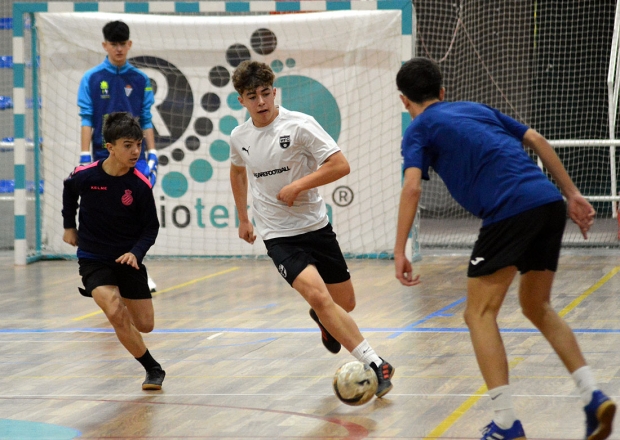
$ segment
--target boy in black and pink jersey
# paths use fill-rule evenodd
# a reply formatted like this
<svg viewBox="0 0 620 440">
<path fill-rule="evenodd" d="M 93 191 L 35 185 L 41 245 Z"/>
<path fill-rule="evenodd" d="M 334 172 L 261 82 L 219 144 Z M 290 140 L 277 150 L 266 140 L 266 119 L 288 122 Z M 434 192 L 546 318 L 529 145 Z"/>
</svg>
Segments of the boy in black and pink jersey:
<svg viewBox="0 0 620 440">
<path fill-rule="evenodd" d="M 103 133 L 109 154 L 108 158 L 83 166 L 78 166 L 64 182 L 62 215 L 64 228 L 63 241 L 77 247 L 79 270 L 85 288 L 79 290 L 83 295 L 92 297 L 106 315 L 121 343 L 146 369 L 146 378 L 141 387 L 145 390 L 160 390 L 166 374 L 159 363 L 155 361 L 147 349 L 140 333 L 148 333 L 154 328 L 154 311 L 145 267 L 142 261 L 148 250 L 155 242 L 159 227 L 151 182 L 134 167 L 140 156 L 143 132 L 137 119 L 126 112 L 116 112 L 109 115 L 105 123 Z M 76 215 L 79 205 L 79 230 L 76 226 Z"/>
</svg>

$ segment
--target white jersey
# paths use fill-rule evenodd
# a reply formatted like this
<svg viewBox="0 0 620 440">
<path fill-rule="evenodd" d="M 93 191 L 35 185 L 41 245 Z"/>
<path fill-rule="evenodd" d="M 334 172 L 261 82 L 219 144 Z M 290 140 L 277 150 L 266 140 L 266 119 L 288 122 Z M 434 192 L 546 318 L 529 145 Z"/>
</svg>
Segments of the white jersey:
<svg viewBox="0 0 620 440">
<path fill-rule="evenodd" d="M 252 198 L 252 212 L 257 230 L 264 240 L 280 237 L 294 236 L 320 229 L 328 224 L 328 220 L 325 203 L 315 188 L 300 193 L 290 208 L 276 196 L 283 187 L 317 170 L 326 159 L 341 150 L 333 139 L 311 116 L 302 113 L 287 110 L 280 106 L 278 115 L 272 123 L 265 127 L 255 127 L 251 118 L 231 132 L 231 162 L 236 166 L 246 167 Z"/>
</svg>

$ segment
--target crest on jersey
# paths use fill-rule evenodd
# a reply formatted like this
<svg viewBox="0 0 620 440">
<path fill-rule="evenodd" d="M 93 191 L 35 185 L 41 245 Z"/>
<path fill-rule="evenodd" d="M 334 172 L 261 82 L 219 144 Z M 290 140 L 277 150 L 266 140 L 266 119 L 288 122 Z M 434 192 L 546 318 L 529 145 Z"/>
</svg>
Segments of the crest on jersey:
<svg viewBox="0 0 620 440">
<path fill-rule="evenodd" d="M 290 145 L 290 135 L 286 135 L 288 136 L 281 136 L 279 140 L 280 147 L 284 149 L 288 148 Z"/>
<path fill-rule="evenodd" d="M 121 201 L 123 205 L 128 206 L 130 206 L 133 202 L 132 190 L 125 190 L 125 194 L 121 197 Z"/>
<path fill-rule="evenodd" d="M 100 82 L 101 98 L 104 99 L 108 99 L 110 98 L 109 93 L 109 83 L 108 85 L 107 81 L 102 81 Z"/>
</svg>

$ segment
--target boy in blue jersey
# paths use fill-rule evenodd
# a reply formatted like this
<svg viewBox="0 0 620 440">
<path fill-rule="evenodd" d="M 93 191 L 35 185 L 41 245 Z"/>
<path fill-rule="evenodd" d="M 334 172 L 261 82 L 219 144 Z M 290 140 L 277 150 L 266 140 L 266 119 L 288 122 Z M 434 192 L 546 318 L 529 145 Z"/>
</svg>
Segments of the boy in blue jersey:
<svg viewBox="0 0 620 440">
<path fill-rule="evenodd" d="M 148 250 L 155 242 L 159 227 L 151 182 L 134 168 L 140 156 L 143 132 L 137 119 L 125 111 L 109 114 L 106 119 L 103 132 L 109 154 L 107 158 L 90 164 L 77 167 L 64 182 L 62 215 L 64 228 L 63 240 L 70 245 L 76 246 L 80 273 L 85 289 L 79 289 L 83 296 L 92 297 L 111 323 L 120 342 L 146 369 L 146 378 L 142 385 L 143 390 L 160 390 L 166 373 L 151 355 L 145 345 L 140 332 L 147 333 L 154 328 L 154 311 L 145 267 L 142 261 Z M 76 228 L 76 214 L 79 205 L 79 229 Z"/>
<path fill-rule="evenodd" d="M 402 143 L 404 179 L 399 208 L 397 233 L 394 251 L 396 276 L 404 286 L 419 284 L 419 275 L 413 276 L 412 267 L 405 255 L 405 247 L 421 195 L 421 179 L 429 179 L 428 170 L 431 166 L 443 180 L 453 197 L 465 208 L 484 221 L 473 250 L 468 270 L 467 303 L 464 317 L 469 329 L 478 364 L 488 389 L 494 411 L 493 421 L 485 427 L 482 439 L 524 440 L 525 432 L 515 414 L 509 382 L 507 357 L 496 319 L 506 293 L 517 272 L 521 273 L 519 297 L 523 313 L 544 335 L 573 377 L 585 406 L 587 440 L 602 440 L 610 436 L 616 404 L 599 390 L 571 329 L 550 305 L 550 293 L 558 261 L 567 212 L 586 238 L 596 212 L 574 185 L 551 146 L 539 133 L 492 108 L 472 102 L 443 102 L 445 92 L 439 67 L 428 59 L 414 58 L 402 66 L 395 80 L 403 103 L 413 120 L 405 132 Z M 525 152 L 523 144 L 533 149 L 556 182 L 562 193 L 553 185 Z"/>
<path fill-rule="evenodd" d="M 129 27 L 122 21 L 107 22 L 103 29 L 104 40 L 102 44 L 107 56 L 102 63 L 86 72 L 81 80 L 78 92 L 78 105 L 80 110 L 81 126 L 80 142 L 81 146 L 80 165 L 91 163 L 93 159 L 100 160 L 109 157 L 102 131 L 105 119 L 110 113 L 124 111 L 139 117 L 140 123 L 144 133 L 144 141 L 146 148 L 136 166 L 154 185 L 156 181 L 158 160 L 156 152 L 154 132 L 152 121 L 151 108 L 154 102 L 154 95 L 148 76 L 127 62 L 128 52 L 132 46 Z M 156 283 L 149 277 L 149 285 L 152 292 L 156 290 Z M 92 155 L 90 148 L 92 140 Z"/>
</svg>

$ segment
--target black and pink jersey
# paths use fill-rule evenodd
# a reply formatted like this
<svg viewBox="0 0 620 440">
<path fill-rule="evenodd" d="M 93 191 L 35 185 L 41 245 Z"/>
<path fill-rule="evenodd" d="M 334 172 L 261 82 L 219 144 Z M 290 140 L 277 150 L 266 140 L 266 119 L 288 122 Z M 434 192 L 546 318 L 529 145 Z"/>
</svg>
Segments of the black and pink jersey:
<svg viewBox="0 0 620 440">
<path fill-rule="evenodd" d="M 149 249 L 155 242 L 159 227 L 152 187 L 148 179 L 133 168 L 123 176 L 112 176 L 103 171 L 103 160 L 84 166 L 77 167 L 64 182 L 62 215 L 64 229 L 76 228 L 76 214 L 79 205 L 78 258 L 114 260 L 127 252 L 132 252 L 140 263 Z"/>
</svg>

